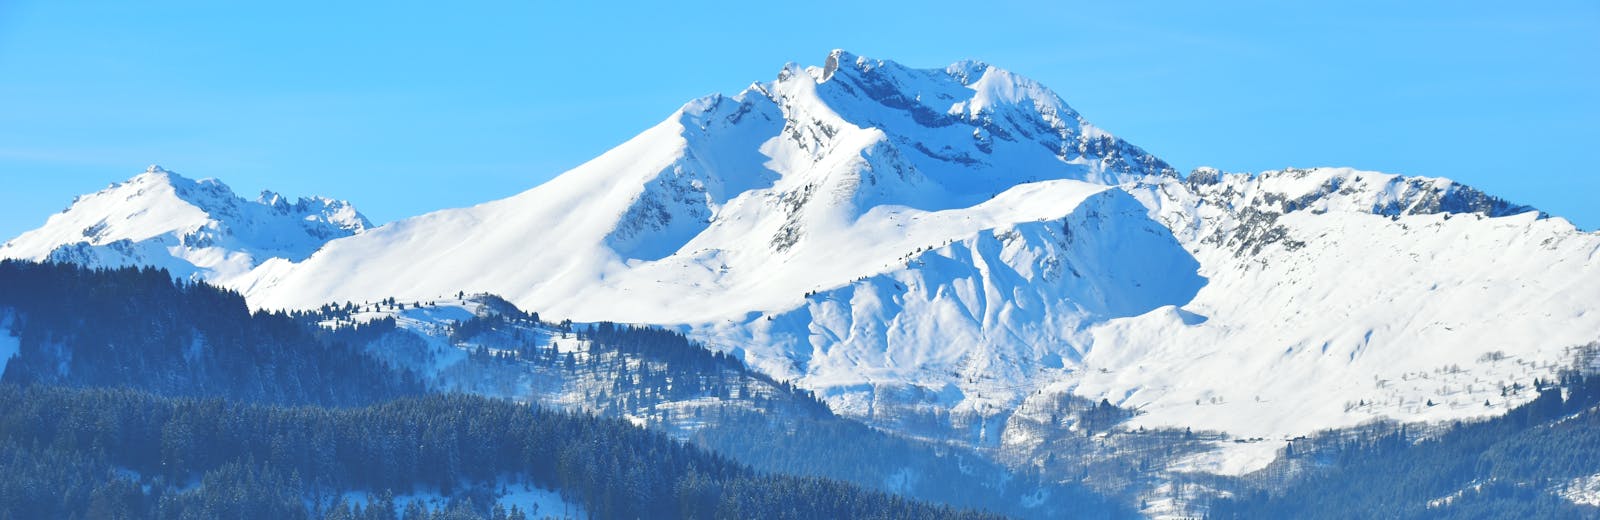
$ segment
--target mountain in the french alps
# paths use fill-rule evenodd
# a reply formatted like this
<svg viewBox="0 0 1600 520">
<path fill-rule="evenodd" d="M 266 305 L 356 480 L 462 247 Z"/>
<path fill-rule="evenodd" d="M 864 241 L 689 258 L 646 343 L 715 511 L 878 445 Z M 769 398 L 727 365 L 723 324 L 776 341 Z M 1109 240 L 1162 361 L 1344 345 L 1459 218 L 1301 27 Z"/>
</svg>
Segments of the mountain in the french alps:
<svg viewBox="0 0 1600 520">
<path fill-rule="evenodd" d="M 50 217 L 44 226 L 0 244 L 0 257 L 36 261 L 58 261 L 98 267 L 145 265 L 165 268 L 175 275 L 225 284 L 248 273 L 268 259 L 303 260 L 331 240 L 357 235 L 373 225 L 348 202 L 316 197 L 291 200 L 268 190 L 253 201 L 242 198 L 217 179 L 191 180 L 152 164 L 144 173 L 98 192 L 78 197 L 66 210 Z"/>
<path fill-rule="evenodd" d="M 103 265 L 155 265 L 240 291 L 255 309 L 326 309 L 329 302 L 382 309 L 464 293 L 491 293 L 546 319 L 660 325 L 741 360 L 764 377 L 813 392 L 834 414 L 911 438 L 953 443 L 1050 477 L 1105 470 L 1083 460 L 1116 460 L 1137 445 L 1166 446 L 1137 463 L 1171 475 L 1244 475 L 1279 466 L 1291 441 L 1329 429 L 1366 428 L 1379 421 L 1430 424 L 1499 416 L 1534 399 L 1600 336 L 1600 236 L 1563 220 L 1451 181 L 1340 168 L 1288 169 L 1256 173 L 1180 172 L 1150 153 L 1092 125 L 1044 85 L 988 64 L 965 60 L 941 69 L 917 69 L 834 50 L 819 67 L 785 66 L 774 80 L 691 101 L 662 122 L 604 154 L 531 190 L 468 208 L 445 210 L 372 227 L 346 203 L 321 199 L 244 201 L 215 181 L 191 181 L 158 169 L 78 201 L 65 212 L 0 248 L 3 257 Z M 1196 482 L 1167 480 L 1168 498 Z"/>
</svg>

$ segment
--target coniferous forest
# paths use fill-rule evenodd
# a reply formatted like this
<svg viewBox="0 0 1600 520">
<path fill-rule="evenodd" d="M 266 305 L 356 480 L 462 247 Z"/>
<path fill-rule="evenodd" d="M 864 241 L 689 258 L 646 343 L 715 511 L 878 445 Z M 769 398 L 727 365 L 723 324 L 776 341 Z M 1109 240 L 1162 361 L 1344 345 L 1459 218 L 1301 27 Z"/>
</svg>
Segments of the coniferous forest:
<svg viewBox="0 0 1600 520">
<path fill-rule="evenodd" d="M 358 408 L 285 407 L 245 404 L 214 399 L 169 398 L 126 389 L 76 389 L 0 384 L 0 401 L 9 403 L 0 418 L 0 496 L 6 518 L 313 518 L 349 509 L 349 505 L 311 500 L 354 490 L 393 494 L 422 486 L 450 495 L 459 487 L 511 477 L 556 490 L 597 518 L 982 518 L 986 515 L 926 505 L 828 480 L 760 474 L 725 459 L 620 421 L 556 412 L 504 401 L 466 395 L 429 395 Z M 469 494 L 441 514 L 495 517 L 490 501 L 474 502 Z M 401 518 L 406 505 L 379 501 L 368 504 L 351 518 Z"/>
<path fill-rule="evenodd" d="M 147 268 L 96 270 L 67 265 L 0 261 L 0 325 L 19 341 L 18 356 L 5 365 L 3 381 L 14 383 L 138 388 L 169 396 L 208 396 L 280 404 L 358 405 L 422 392 L 413 374 L 392 370 L 345 343 L 320 341 L 314 331 L 283 313 L 250 312 L 242 296 L 201 283 L 174 281 L 166 271 Z"/>
<path fill-rule="evenodd" d="M 1458 422 L 1441 432 L 1422 432 L 1405 428 L 1370 436 L 1337 435 L 1325 440 L 1312 439 L 1295 457 L 1319 462 L 1310 474 L 1277 491 L 1260 490 L 1243 496 L 1216 500 L 1210 509 L 1212 518 L 1595 518 L 1600 509 L 1576 504 L 1548 491 L 1574 479 L 1592 474 L 1600 464 L 1600 375 L 1568 372 L 1557 381 L 1540 382 L 1539 397 L 1501 417 L 1475 422 Z"/>
<path fill-rule="evenodd" d="M 367 356 L 344 340 L 288 314 L 251 312 L 239 295 L 203 284 L 174 281 L 166 271 L 131 268 L 109 270 L 8 261 L 0 263 L 0 330 L 18 346 L 0 384 L 0 518 L 534 518 L 568 513 L 506 510 L 486 491 L 509 480 L 553 490 L 591 518 L 983 518 L 987 514 L 930 505 L 828 479 L 765 473 L 625 421 L 557 411 L 486 397 L 432 393 L 410 373 Z M 438 507 L 393 498 L 421 488 L 451 499 Z M 691 354 L 693 363 L 738 364 L 715 355 Z M 362 502 L 343 498 L 352 491 L 371 498 Z"/>
<path fill-rule="evenodd" d="M 581 326 L 540 322 L 537 314 L 524 312 L 498 298 L 474 296 L 495 311 L 450 326 L 449 342 L 466 347 L 473 353 L 444 379 L 474 387 L 481 380 L 504 381 L 510 375 L 529 372 L 576 384 L 571 393 L 604 416 L 646 419 L 652 426 L 763 471 L 835 479 L 912 498 L 1022 517 L 1121 518 L 1136 516 L 1132 509 L 1075 481 L 1057 481 L 1032 473 L 1008 468 L 972 450 L 896 436 L 834 414 L 810 392 L 749 368 L 733 356 L 710 350 L 673 330 L 604 322 Z M 330 331 L 354 344 L 372 342 L 397 331 L 394 320 L 384 319 Z M 349 312 L 332 308 L 318 312 L 312 319 L 350 322 Z M 541 343 L 531 337 L 536 330 L 552 331 L 563 338 Z M 570 341 L 579 355 L 560 354 L 552 344 Z"/>
</svg>

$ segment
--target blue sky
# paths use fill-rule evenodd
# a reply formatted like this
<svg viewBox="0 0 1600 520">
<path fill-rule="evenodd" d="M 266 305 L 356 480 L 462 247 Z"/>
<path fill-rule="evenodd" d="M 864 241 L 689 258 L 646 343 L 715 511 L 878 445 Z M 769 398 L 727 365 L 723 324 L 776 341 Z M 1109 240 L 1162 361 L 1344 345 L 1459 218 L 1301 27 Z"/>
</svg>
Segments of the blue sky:
<svg viewBox="0 0 1600 520">
<path fill-rule="evenodd" d="M 756 2 L 652 2 L 627 5 L 569 2 L 385 2 L 359 6 L 338 2 L 72 2 L 13 0 L 0 2 L 0 238 L 36 227 L 76 196 L 132 176 L 153 162 L 192 177 L 219 177 L 244 194 L 270 188 L 291 195 L 319 194 L 351 200 L 377 222 L 499 198 L 530 188 L 650 127 L 691 98 L 771 79 L 786 61 L 818 65 L 832 47 L 921 67 L 939 67 L 962 58 L 980 59 L 1044 82 L 1092 121 L 1185 169 L 1206 164 L 1237 172 L 1324 164 L 1457 179 L 1567 218 L 1588 230 L 1600 226 L 1600 178 L 1589 156 L 1600 141 L 1600 3 L 1551 1 L 1517 9 L 1504 2 L 1180 2 Z"/>
</svg>

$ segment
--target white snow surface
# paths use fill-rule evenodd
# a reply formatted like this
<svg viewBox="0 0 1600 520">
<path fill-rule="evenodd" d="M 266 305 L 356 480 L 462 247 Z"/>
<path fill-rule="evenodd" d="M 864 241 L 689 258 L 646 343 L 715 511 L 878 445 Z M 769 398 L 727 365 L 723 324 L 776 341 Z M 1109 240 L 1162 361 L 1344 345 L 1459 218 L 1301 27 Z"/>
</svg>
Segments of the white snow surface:
<svg viewBox="0 0 1600 520">
<path fill-rule="evenodd" d="M 942 410 L 971 419 L 957 440 L 998 443 L 1008 413 L 1027 400 L 1067 392 L 1139 411 L 1128 427 L 1186 427 L 1263 440 L 1184 463 L 1209 472 L 1243 473 L 1260 467 L 1286 438 L 1377 419 L 1433 421 L 1499 414 L 1532 395 L 1501 395 L 1501 386 L 1550 374 L 1567 360 L 1568 348 L 1600 339 L 1600 236 L 1452 182 L 1332 167 L 1230 175 L 1205 168 L 1181 177 L 1162 161 L 1090 124 L 1046 87 L 978 61 L 925 70 L 835 51 L 818 67 L 785 66 L 775 80 L 689 102 L 666 120 L 602 155 L 529 191 L 481 205 L 426 214 L 284 254 L 250 253 L 250 263 L 200 262 L 200 275 L 239 290 L 258 308 L 311 308 L 330 301 L 416 300 L 464 291 L 495 293 L 546 318 L 647 323 L 677 327 L 774 375 L 817 390 L 841 413 L 888 425 L 904 410 Z M 69 212 L 5 246 L 37 259 L 97 223 Z M 201 224 L 203 215 L 172 197 L 144 209 L 152 225 L 110 236 L 138 240 Z"/>
<path fill-rule="evenodd" d="M 1559 496 L 1575 504 L 1600 507 L 1600 473 L 1572 480 L 1557 492 Z"/>
<path fill-rule="evenodd" d="M 588 516 L 581 506 L 565 501 L 558 492 L 537 487 L 517 478 L 502 476 L 492 483 L 490 488 L 497 504 L 509 511 L 514 505 L 530 518 L 543 519 L 580 519 Z M 422 504 L 432 510 L 444 510 L 450 508 L 450 497 L 443 496 L 437 488 L 419 487 L 408 493 L 393 495 L 393 502 L 396 508 L 403 511 L 405 507 L 414 502 Z M 348 505 L 366 507 L 379 498 L 378 494 L 366 491 L 347 491 L 339 495 Z M 461 487 L 472 488 L 476 483 L 462 482 Z"/>
<path fill-rule="evenodd" d="M 153 165 L 144 172 L 123 183 L 113 185 L 99 192 L 79 197 L 66 210 L 49 218 L 45 225 L 0 245 L 0 258 L 64 261 L 99 267 L 146 265 L 166 268 L 176 276 L 228 284 L 270 258 L 302 261 L 329 240 L 358 234 L 372 225 L 347 202 L 314 197 L 291 202 L 277 193 L 263 192 L 257 201 L 246 201 L 216 179 L 191 180 Z"/>
</svg>

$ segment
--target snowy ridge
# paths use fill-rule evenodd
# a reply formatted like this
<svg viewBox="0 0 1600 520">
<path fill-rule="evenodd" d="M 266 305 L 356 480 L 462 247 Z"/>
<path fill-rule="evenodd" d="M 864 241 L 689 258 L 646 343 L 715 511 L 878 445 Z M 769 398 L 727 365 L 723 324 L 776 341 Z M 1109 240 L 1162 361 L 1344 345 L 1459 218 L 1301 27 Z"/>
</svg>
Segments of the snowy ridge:
<svg viewBox="0 0 1600 520">
<path fill-rule="evenodd" d="M 1121 403 L 1148 412 L 1140 420 L 1162 420 L 1152 406 L 1163 403 L 1186 410 L 1161 422 L 1211 428 L 1247 435 L 1288 435 L 1380 417 L 1452 419 L 1497 413 L 1533 395 L 1503 400 L 1500 386 L 1551 374 L 1568 349 L 1600 338 L 1600 317 L 1592 313 L 1600 237 L 1577 232 L 1562 220 L 1536 220 L 1533 214 L 1498 218 L 1447 214 L 1413 215 L 1392 219 L 1369 214 L 1298 212 L 1277 219 L 1284 238 L 1259 250 L 1218 244 L 1201 250 L 1202 272 L 1210 281 L 1184 309 L 1210 319 L 1190 326 L 1173 317 L 1152 314 L 1114 323 L 1096 331 L 1096 342 L 1123 346 L 1097 350 L 1085 363 L 1109 371 L 1085 370 L 1079 393 L 1123 398 Z M 1328 381 L 1331 387 L 1305 385 L 1305 381 Z M 1240 413 L 1229 413 L 1218 406 L 1238 407 Z M 1426 407 L 1428 399 L 1449 406 Z"/>
<path fill-rule="evenodd" d="M 997 68 L 967 65 L 946 70 L 915 70 L 835 52 L 829 58 L 857 64 L 832 70 L 786 66 L 775 82 L 756 84 L 733 97 L 711 96 L 689 103 L 669 119 L 598 158 L 523 194 L 486 204 L 404 220 L 350 240 L 338 241 L 300 265 L 278 262 L 261 269 L 243 286 L 256 306 L 309 307 L 331 300 L 358 300 L 392 293 L 394 279 L 412 280 L 397 296 L 408 299 L 465 290 L 498 293 L 525 307 L 580 320 L 611 319 L 650 323 L 706 323 L 797 305 L 803 293 L 837 286 L 890 268 L 915 249 L 970 235 L 980 228 L 924 226 L 908 237 L 898 219 L 911 213 L 974 208 L 1017 185 L 1048 179 L 1099 180 L 1170 172 L 1164 164 L 1082 122 L 1051 93 Z M 883 84 L 924 92 L 916 104 L 860 85 Z M 1073 203 L 1046 199 L 1031 205 L 1054 204 L 1053 215 L 1019 217 L 1031 221 L 1066 214 Z M 1110 145 L 1062 150 L 1063 136 Z M 993 227 L 1017 220 L 1004 216 L 971 219 Z M 933 112 L 943 126 L 926 128 L 915 121 Z M 919 132 L 912 137 L 875 126 L 887 124 Z M 950 155 L 983 156 L 983 160 L 951 162 Z M 1114 160 L 1138 153 L 1137 163 Z M 790 270 L 791 275 L 774 276 L 771 269 Z M 978 116 L 949 117 L 964 110 Z"/>
<path fill-rule="evenodd" d="M 51 260 L 103 267 L 150 265 L 166 268 L 179 277 L 208 280 L 224 284 L 245 274 L 270 257 L 301 261 L 330 240 L 358 234 L 372 226 L 350 203 L 322 198 L 302 198 L 292 203 L 277 193 L 265 192 L 254 202 L 240 198 L 217 179 L 191 180 L 153 165 L 146 172 L 93 194 L 80 197 L 61 213 L 51 216 L 45 225 L 0 245 L 0 257 L 40 261 Z"/>
<path fill-rule="evenodd" d="M 1363 213 L 1394 218 L 1411 215 L 1444 214 L 1470 214 L 1486 217 L 1502 217 L 1537 211 L 1530 207 L 1513 204 L 1448 179 L 1405 176 L 1343 168 L 1287 169 L 1256 174 L 1220 172 L 1210 168 L 1199 168 L 1182 179 L 1168 176 L 1139 179 L 1122 185 L 1152 209 L 1152 216 L 1167 225 L 1182 241 L 1229 246 L 1237 252 L 1244 246 L 1255 252 L 1268 241 L 1281 240 L 1281 231 L 1272 225 L 1278 216 L 1294 212 L 1325 213 Z"/>
</svg>

